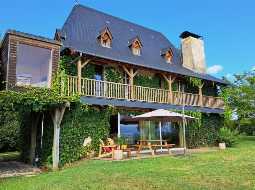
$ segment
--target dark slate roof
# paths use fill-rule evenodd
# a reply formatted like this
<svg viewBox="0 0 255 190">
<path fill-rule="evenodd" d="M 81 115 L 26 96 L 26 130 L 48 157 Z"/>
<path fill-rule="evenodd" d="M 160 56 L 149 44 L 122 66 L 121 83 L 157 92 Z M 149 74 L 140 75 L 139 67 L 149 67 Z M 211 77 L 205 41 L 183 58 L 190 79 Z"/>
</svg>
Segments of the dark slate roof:
<svg viewBox="0 0 255 190">
<path fill-rule="evenodd" d="M 118 18 L 81 5 L 75 5 L 61 30 L 63 36 L 66 36 L 66 40 L 63 41 L 64 48 L 71 48 L 77 51 L 102 58 L 118 61 L 135 65 L 168 72 L 195 77 L 220 83 L 226 83 L 222 80 L 206 74 L 199 74 L 181 66 L 181 51 L 173 46 L 173 44 L 163 35 L 161 33 L 144 27 Z M 100 45 L 97 40 L 100 31 L 106 27 L 108 27 L 113 36 L 112 47 L 110 48 L 105 48 Z M 133 55 L 128 46 L 130 40 L 136 37 L 137 35 L 142 43 L 141 56 L 137 56 Z M 173 54 L 173 58 L 172 60 L 173 64 L 166 63 L 165 59 L 160 55 L 162 49 L 171 47 Z"/>
<path fill-rule="evenodd" d="M 84 104 L 92 105 L 96 105 L 105 106 L 110 105 L 118 107 L 123 107 L 141 109 L 167 109 L 182 110 L 182 106 L 173 105 L 169 104 L 155 103 L 150 103 L 138 101 L 119 100 L 115 99 L 108 99 L 92 97 L 81 97 L 81 102 Z M 222 109 L 205 108 L 199 107 L 189 106 L 185 106 L 185 110 L 193 111 L 197 111 L 205 113 L 215 113 L 220 114 L 224 113 L 224 110 Z"/>
<path fill-rule="evenodd" d="M 7 30 L 6 34 L 5 35 L 5 36 L 9 34 L 15 35 L 18 36 L 32 39 L 45 42 L 54 44 L 58 45 L 62 45 L 63 44 L 58 41 L 48 38 L 47 38 L 40 36 L 31 34 L 18 31 L 14 30 Z"/>
</svg>

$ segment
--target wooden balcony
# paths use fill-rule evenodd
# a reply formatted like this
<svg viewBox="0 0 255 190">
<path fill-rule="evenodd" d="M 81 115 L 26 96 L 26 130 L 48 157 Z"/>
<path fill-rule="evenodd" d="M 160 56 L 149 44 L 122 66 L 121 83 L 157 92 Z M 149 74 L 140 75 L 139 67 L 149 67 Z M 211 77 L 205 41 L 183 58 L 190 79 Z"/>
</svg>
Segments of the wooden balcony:
<svg viewBox="0 0 255 190">
<path fill-rule="evenodd" d="M 131 100 L 154 103 L 160 103 L 177 105 L 196 106 L 212 108 L 224 109 L 224 103 L 222 99 L 218 97 L 204 96 L 200 97 L 200 95 L 196 94 L 186 93 L 175 91 L 170 92 L 169 90 L 153 88 L 145 87 L 119 83 L 110 82 L 84 78 L 81 78 L 81 89 L 78 88 L 78 77 L 74 76 L 68 76 L 68 81 L 67 79 L 68 87 L 66 91 L 67 95 L 79 94 L 82 96 L 100 97 L 101 98 L 114 99 Z"/>
</svg>

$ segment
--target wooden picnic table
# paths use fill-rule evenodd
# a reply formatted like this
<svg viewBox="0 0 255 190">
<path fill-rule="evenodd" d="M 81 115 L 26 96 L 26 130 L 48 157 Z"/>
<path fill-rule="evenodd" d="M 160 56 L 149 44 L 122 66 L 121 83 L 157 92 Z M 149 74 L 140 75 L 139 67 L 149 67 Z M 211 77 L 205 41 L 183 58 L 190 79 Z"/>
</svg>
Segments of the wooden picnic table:
<svg viewBox="0 0 255 190">
<path fill-rule="evenodd" d="M 137 145 L 135 146 L 138 148 L 137 153 L 138 157 L 142 149 L 147 149 L 151 150 L 151 154 L 154 156 L 156 152 L 156 149 L 159 148 L 167 148 L 169 153 L 170 154 L 171 154 L 170 149 L 171 148 L 176 144 L 169 144 L 168 145 L 167 140 L 139 140 Z"/>
</svg>

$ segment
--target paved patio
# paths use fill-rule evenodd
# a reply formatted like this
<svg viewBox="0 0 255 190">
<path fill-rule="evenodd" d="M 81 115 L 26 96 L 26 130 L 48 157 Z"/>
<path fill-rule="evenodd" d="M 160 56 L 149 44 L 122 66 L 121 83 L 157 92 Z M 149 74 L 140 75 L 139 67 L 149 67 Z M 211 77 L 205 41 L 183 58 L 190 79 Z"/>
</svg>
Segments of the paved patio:
<svg viewBox="0 0 255 190">
<path fill-rule="evenodd" d="M 32 176 L 36 174 L 41 172 L 41 170 L 37 168 L 27 164 L 21 163 L 23 162 L 13 161 L 8 161 L 4 162 L 0 162 L 0 178 L 12 177 L 17 176 Z"/>
<path fill-rule="evenodd" d="M 167 149 L 157 150 L 156 154 L 153 156 L 151 155 L 151 151 L 149 150 L 142 150 L 138 157 L 136 151 L 132 151 L 131 153 L 131 157 L 127 158 L 127 153 L 124 153 L 123 158 L 122 160 L 114 160 L 110 157 L 100 158 L 93 158 L 96 159 L 103 160 L 116 161 L 120 161 L 131 160 L 140 159 L 153 158 L 171 156 L 180 156 L 184 155 L 184 149 L 182 148 L 171 148 L 171 154 L 169 154 Z M 203 148 L 191 149 L 187 149 L 185 154 L 188 155 L 194 154 L 197 153 L 202 153 L 218 151 L 219 149 L 216 147 L 201 147 Z"/>
</svg>

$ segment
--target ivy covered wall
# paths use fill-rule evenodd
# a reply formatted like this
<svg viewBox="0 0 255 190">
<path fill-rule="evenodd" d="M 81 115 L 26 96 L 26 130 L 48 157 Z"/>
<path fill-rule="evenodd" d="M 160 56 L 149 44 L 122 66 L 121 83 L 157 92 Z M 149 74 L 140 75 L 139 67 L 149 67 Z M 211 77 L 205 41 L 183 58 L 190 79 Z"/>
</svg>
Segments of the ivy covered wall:
<svg viewBox="0 0 255 190">
<path fill-rule="evenodd" d="M 194 148 L 206 146 L 212 146 L 216 145 L 218 138 L 219 129 L 224 126 L 223 125 L 224 121 L 224 117 L 223 115 L 215 114 L 211 114 L 201 113 L 201 126 L 197 123 L 188 124 L 187 129 L 186 137 L 187 145 L 190 148 Z"/>
<path fill-rule="evenodd" d="M 66 110 L 63 120 L 61 124 L 60 137 L 60 164 L 62 165 L 76 161 L 84 157 L 86 152 L 83 147 L 83 143 L 84 139 L 90 136 L 93 140 L 92 141 L 92 149 L 98 152 L 99 144 L 99 139 L 104 139 L 109 136 L 110 126 L 109 122 L 110 118 L 114 111 L 111 107 L 105 108 L 101 108 L 83 105 L 79 103 L 74 103 L 69 110 Z M 36 154 L 41 158 L 39 162 L 42 165 L 50 165 L 52 161 L 52 154 L 53 132 L 53 125 L 52 120 L 48 112 L 44 112 L 44 123 L 42 143 L 42 148 L 41 145 L 41 119 L 37 126 L 38 130 L 37 135 L 37 143 Z M 31 114 L 27 114 L 23 120 L 23 124 L 21 128 L 22 132 L 22 139 L 21 143 L 22 147 L 22 161 L 28 161 L 29 150 L 30 144 L 31 118 Z"/>
<path fill-rule="evenodd" d="M 110 130 L 110 116 L 119 112 L 124 115 L 130 114 L 131 113 L 137 115 L 143 112 L 135 111 L 131 112 L 125 109 L 118 110 L 112 107 L 98 108 L 100 107 L 81 105 L 80 102 L 72 105 L 70 109 L 66 111 L 61 125 L 60 140 L 60 164 L 62 165 L 76 161 L 84 157 L 86 152 L 82 145 L 85 138 L 89 136 L 92 137 L 92 148 L 97 154 L 99 146 L 99 139 L 104 139 L 109 136 Z M 223 125 L 223 117 L 217 114 L 204 114 L 197 112 L 188 112 L 187 114 L 198 118 L 197 122 L 188 124 L 186 131 L 186 136 L 187 146 L 190 148 L 195 148 L 203 146 L 211 146 L 216 145 L 219 130 Z M 42 148 L 41 150 L 40 140 L 41 132 L 40 134 L 41 122 L 38 123 L 39 133 L 38 131 L 37 153 L 41 159 L 40 161 L 42 165 L 50 165 L 52 158 L 51 156 L 52 152 L 53 130 L 53 125 L 49 115 L 46 111 L 44 114 L 44 128 L 42 144 Z M 23 153 L 23 160 L 28 160 L 30 139 L 29 135 L 31 130 L 29 123 L 31 123 L 31 115 L 27 115 L 26 119 L 23 119 L 23 124 L 21 129 L 23 137 L 22 143 Z M 175 124 L 177 130 L 182 130 L 180 125 Z"/>
</svg>

